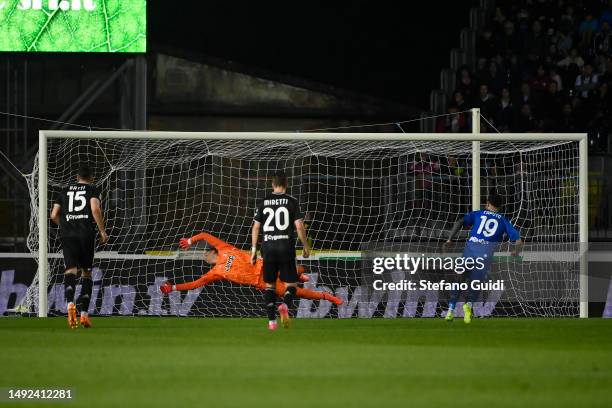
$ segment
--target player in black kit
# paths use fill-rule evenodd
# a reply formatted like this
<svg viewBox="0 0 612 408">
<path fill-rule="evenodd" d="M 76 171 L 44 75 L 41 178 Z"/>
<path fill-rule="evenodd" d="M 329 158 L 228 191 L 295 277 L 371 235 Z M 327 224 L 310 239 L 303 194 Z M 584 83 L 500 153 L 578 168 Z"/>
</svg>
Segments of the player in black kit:
<svg viewBox="0 0 612 408">
<path fill-rule="evenodd" d="M 98 189 L 93 183 L 92 171 L 87 164 L 80 164 L 75 183 L 63 188 L 54 198 L 51 219 L 59 227 L 65 265 L 64 279 L 65 287 L 65 296 L 68 303 L 68 323 L 70 328 L 76 328 L 78 324 L 74 300 L 77 274 L 81 274 L 81 293 L 77 302 L 81 312 L 80 322 L 82 326 L 88 328 L 92 326 L 88 316 L 88 311 L 92 289 L 91 271 L 93 264 L 95 246 L 96 226 L 99 231 L 101 244 L 107 243 L 108 237 L 105 230 Z"/>
<path fill-rule="evenodd" d="M 273 192 L 264 198 L 256 208 L 252 232 L 252 244 L 251 261 L 255 263 L 257 256 L 257 247 L 260 231 L 263 223 L 263 241 L 261 251 L 263 259 L 263 275 L 266 286 L 264 293 L 264 299 L 269 321 L 268 326 L 270 330 L 275 330 L 277 326 L 276 319 L 276 304 L 275 283 L 278 278 L 286 284 L 287 288 L 283 296 L 283 302 L 277 307 L 284 327 L 289 328 L 289 320 L 288 309 L 296 293 L 298 278 L 296 266 L 295 241 L 296 230 L 303 247 L 303 258 L 309 258 L 310 250 L 303 221 L 304 216 L 300 210 L 298 200 L 286 193 L 287 185 L 287 178 L 284 172 L 277 170 L 272 179 Z"/>
</svg>

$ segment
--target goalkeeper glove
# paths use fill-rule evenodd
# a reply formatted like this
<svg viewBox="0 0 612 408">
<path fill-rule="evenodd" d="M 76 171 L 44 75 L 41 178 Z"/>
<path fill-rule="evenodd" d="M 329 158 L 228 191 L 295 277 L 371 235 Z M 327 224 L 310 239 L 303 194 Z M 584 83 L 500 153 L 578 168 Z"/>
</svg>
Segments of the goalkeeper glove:
<svg viewBox="0 0 612 408">
<path fill-rule="evenodd" d="M 160 291 L 165 294 L 169 293 L 175 289 L 174 285 L 169 284 L 171 283 L 166 282 L 160 286 Z"/>
<path fill-rule="evenodd" d="M 191 245 L 192 243 L 191 238 L 187 239 L 185 238 L 181 238 L 179 242 L 179 244 L 180 248 L 184 249 L 188 249 Z"/>
</svg>

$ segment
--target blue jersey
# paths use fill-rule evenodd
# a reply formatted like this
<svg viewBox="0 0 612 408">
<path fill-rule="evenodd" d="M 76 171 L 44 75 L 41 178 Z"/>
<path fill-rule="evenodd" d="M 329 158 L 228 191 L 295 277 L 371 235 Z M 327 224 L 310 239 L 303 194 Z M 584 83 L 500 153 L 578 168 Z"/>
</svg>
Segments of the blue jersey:
<svg viewBox="0 0 612 408">
<path fill-rule="evenodd" d="M 471 227 L 471 229 L 464 253 L 464 256 L 479 257 L 486 255 L 490 258 L 493 254 L 498 244 L 502 241 L 504 234 L 507 235 L 509 240 L 513 242 L 520 239 L 520 235 L 511 223 L 502 214 L 487 210 L 471 211 L 465 215 L 463 219 L 463 225 L 466 227 Z"/>
</svg>

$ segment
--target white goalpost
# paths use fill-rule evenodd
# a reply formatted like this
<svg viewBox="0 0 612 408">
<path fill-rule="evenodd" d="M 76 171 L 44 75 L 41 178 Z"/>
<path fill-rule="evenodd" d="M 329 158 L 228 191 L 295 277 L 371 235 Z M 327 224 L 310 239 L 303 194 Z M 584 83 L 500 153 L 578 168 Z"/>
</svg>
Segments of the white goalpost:
<svg viewBox="0 0 612 408">
<path fill-rule="evenodd" d="M 511 282 L 507 293 L 487 294 L 480 308 L 492 316 L 565 316 L 588 317 L 588 276 L 585 255 L 588 240 L 587 135 L 550 133 L 480 134 L 480 111 L 472 110 L 473 132 L 461 134 L 353 133 L 158 132 L 148 131 L 41 131 L 35 170 L 28 180 L 32 210 L 28 247 L 38 260 L 38 273 L 22 304 L 45 318 L 51 306 L 61 311 L 62 256 L 56 229 L 48 227 L 52 193 L 73 180 L 78 161 L 88 160 L 94 171 L 112 241 L 96 255 L 95 287 L 90 310 L 101 314 L 231 316 L 259 316 L 263 311 L 258 293 L 252 288 L 220 282 L 183 294 L 162 295 L 155 289 L 165 280 L 176 282 L 195 280 L 206 270 L 197 250 L 185 253 L 178 251 L 178 239 L 206 231 L 242 249 L 249 249 L 249 231 L 255 204 L 269 189 L 268 180 L 273 171 L 280 167 L 287 171 L 291 193 L 300 199 L 315 252 L 311 259 L 298 258 L 310 275 L 309 289 L 330 291 L 346 301 L 341 307 L 302 301 L 297 311 L 299 317 L 351 316 L 410 316 L 423 308 L 422 315 L 441 316 L 445 298 L 430 294 L 372 294 L 364 288 L 360 260 L 369 242 L 395 242 L 411 244 L 440 243 L 451 224 L 468 211 L 482 208 L 488 190 L 496 189 L 507 202 L 503 212 L 518 228 L 530 246 L 520 262 L 499 256 L 493 273 Z"/>
</svg>

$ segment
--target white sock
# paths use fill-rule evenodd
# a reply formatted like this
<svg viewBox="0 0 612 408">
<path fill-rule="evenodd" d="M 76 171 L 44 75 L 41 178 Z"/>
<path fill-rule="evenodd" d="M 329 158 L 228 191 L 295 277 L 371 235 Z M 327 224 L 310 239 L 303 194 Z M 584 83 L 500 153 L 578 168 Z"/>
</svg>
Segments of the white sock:
<svg viewBox="0 0 612 408">
<path fill-rule="evenodd" d="M 270 324 L 276 323 L 276 320 L 270 320 L 269 323 Z"/>
</svg>

